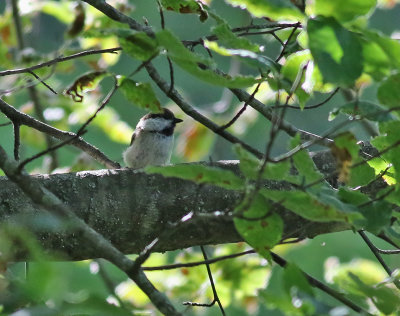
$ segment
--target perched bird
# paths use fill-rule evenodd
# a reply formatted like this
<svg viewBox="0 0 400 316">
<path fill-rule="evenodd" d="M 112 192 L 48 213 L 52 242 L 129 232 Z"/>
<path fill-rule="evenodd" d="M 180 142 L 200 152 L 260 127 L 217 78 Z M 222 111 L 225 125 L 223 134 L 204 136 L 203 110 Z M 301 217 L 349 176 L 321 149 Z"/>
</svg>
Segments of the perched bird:
<svg viewBox="0 0 400 316">
<path fill-rule="evenodd" d="M 175 124 L 182 122 L 182 120 L 175 118 L 174 114 L 169 110 L 164 108 L 162 113 L 150 113 L 142 117 L 138 123 L 132 137 L 130 146 L 127 149 L 123 154 L 124 161 L 129 168 L 141 168 L 150 165 L 161 165 L 168 164 L 170 160 L 172 152 Z"/>
</svg>

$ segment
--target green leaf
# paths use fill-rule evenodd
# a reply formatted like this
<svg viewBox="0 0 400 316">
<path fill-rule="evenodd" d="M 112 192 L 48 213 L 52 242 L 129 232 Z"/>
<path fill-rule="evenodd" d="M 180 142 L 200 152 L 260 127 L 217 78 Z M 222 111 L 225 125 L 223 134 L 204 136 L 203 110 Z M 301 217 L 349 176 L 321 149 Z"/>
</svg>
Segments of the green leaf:
<svg viewBox="0 0 400 316">
<path fill-rule="evenodd" d="M 353 187 L 363 186 L 366 185 L 375 179 L 375 170 L 366 163 L 364 163 L 356 167 L 352 167 L 350 170 L 350 177 L 348 182 L 348 186 Z M 360 163 L 364 161 L 360 156 L 353 161 L 353 165 Z"/>
<path fill-rule="evenodd" d="M 189 13 L 199 14 L 199 18 L 201 22 L 203 22 L 208 18 L 208 14 L 206 10 L 204 8 L 201 2 L 192 0 L 161 0 L 161 3 L 164 8 L 170 11 L 172 11 L 183 14 L 191 14 Z"/>
<path fill-rule="evenodd" d="M 270 58 L 266 56 L 260 55 L 248 50 L 240 49 L 230 49 L 220 46 L 216 42 L 205 40 L 204 42 L 204 46 L 214 51 L 223 56 L 234 56 L 238 57 L 249 65 L 255 68 L 259 69 L 263 69 L 266 67 L 276 73 L 279 66 Z"/>
<path fill-rule="evenodd" d="M 236 49 L 241 49 L 251 51 L 256 53 L 261 52 L 260 46 L 256 44 L 251 42 L 248 38 L 243 37 L 239 37 L 234 33 L 231 30 L 229 26 L 226 22 L 219 18 L 219 24 L 212 29 L 212 31 L 217 37 L 222 46 L 229 48 Z"/>
<path fill-rule="evenodd" d="M 242 173 L 247 177 L 251 179 L 256 179 L 258 175 L 262 163 L 259 159 L 239 145 L 235 145 L 235 151 L 239 157 L 240 161 L 239 167 Z M 294 183 L 298 182 L 296 177 L 290 174 L 290 170 L 291 166 L 289 160 L 284 160 L 278 163 L 267 163 L 261 178 L 265 179 L 285 181 Z"/>
<path fill-rule="evenodd" d="M 257 194 L 251 202 L 250 206 L 246 209 L 243 210 L 244 204 L 249 203 L 246 199 L 240 204 L 239 204 L 235 210 L 235 214 L 239 213 L 240 217 L 236 216 L 234 218 L 234 223 L 237 230 L 247 243 L 251 246 L 260 254 L 266 258 L 269 258 L 269 250 L 275 246 L 282 238 L 283 226 L 283 222 L 280 216 L 275 213 L 269 213 L 270 203 L 261 194 Z"/>
<path fill-rule="evenodd" d="M 322 201 L 309 193 L 302 191 L 285 191 L 261 190 L 262 194 L 267 198 L 279 203 L 286 208 L 304 218 L 314 221 L 322 222 L 337 221 L 353 223 L 357 219 L 361 219 L 362 215 L 353 207 L 349 205 L 346 205 L 339 200 L 334 195 L 330 197 L 327 193 L 323 195 L 323 201 Z"/>
<path fill-rule="evenodd" d="M 291 20 L 298 21 L 304 18 L 303 13 L 295 6 L 289 1 L 283 0 L 224 0 L 228 3 L 232 5 L 247 9 L 250 13 L 256 17 L 268 17 L 272 19 L 285 20 Z"/>
<path fill-rule="evenodd" d="M 119 32 L 118 36 L 119 40 L 124 52 L 136 59 L 141 61 L 145 61 L 150 59 L 156 56 L 159 52 L 159 48 L 156 41 L 143 32 L 132 33 L 132 31 L 128 32 L 126 30 L 122 30 L 126 32 Z"/>
<path fill-rule="evenodd" d="M 390 108 L 395 107 L 399 107 L 400 105 L 400 73 L 399 73 L 392 75 L 382 82 L 378 89 L 377 95 L 380 102 Z"/>
<path fill-rule="evenodd" d="M 381 232 L 384 227 L 389 227 L 391 223 L 392 214 L 392 210 L 391 205 L 387 202 L 382 200 L 372 203 L 360 208 L 361 213 L 365 219 L 356 223 L 364 229 L 372 233 L 377 234 Z"/>
<path fill-rule="evenodd" d="M 352 85 L 357 78 L 361 75 L 363 68 L 363 62 L 362 47 L 358 37 L 352 32 L 343 27 L 333 18 L 328 18 L 320 16 L 314 19 L 310 19 L 307 24 L 307 30 L 309 47 L 315 61 L 323 76 L 325 82 L 329 82 L 335 84 L 348 86 Z"/>
<path fill-rule="evenodd" d="M 161 105 L 156 96 L 150 84 L 146 83 L 136 82 L 132 80 L 125 77 L 121 77 L 119 81 L 119 87 L 122 93 L 124 94 L 125 98 L 137 106 L 146 110 L 150 111 L 154 113 L 158 113 L 162 112 Z"/>
<path fill-rule="evenodd" d="M 388 74 L 387 68 L 395 69 L 400 70 L 400 60 L 396 57 L 400 55 L 400 43 L 396 40 L 389 37 L 379 32 L 367 30 L 362 29 L 362 39 L 366 42 L 374 46 L 368 54 L 363 53 L 366 57 L 366 67 L 374 66 L 379 73 L 379 69 L 376 68 L 380 67 L 383 68 L 380 72 L 383 74 Z M 379 49 L 376 48 L 378 45 Z"/>
<path fill-rule="evenodd" d="M 244 188 L 244 180 L 235 175 L 232 171 L 226 170 L 220 168 L 210 167 L 202 165 L 184 164 L 178 164 L 180 165 L 162 166 L 150 166 L 145 168 L 145 172 L 149 174 L 160 174 L 166 177 L 170 177 L 179 178 L 192 181 L 199 184 L 204 183 L 219 186 L 228 189 L 239 190 Z"/>
<path fill-rule="evenodd" d="M 392 65 L 392 62 L 386 53 L 379 44 L 370 39 L 361 38 L 361 42 L 363 51 L 364 67 L 364 72 L 372 76 L 375 80 L 379 81 L 383 79 L 385 76 L 389 75 L 390 69 Z"/>
<path fill-rule="evenodd" d="M 371 201 L 370 200 L 368 196 L 364 194 L 359 191 L 352 190 L 348 188 L 344 187 L 340 187 L 338 191 L 338 195 L 339 199 L 345 203 L 349 203 L 357 206 L 358 205 Z"/>
<path fill-rule="evenodd" d="M 198 78 L 210 84 L 224 86 L 232 88 L 241 88 L 250 86 L 260 81 L 251 76 L 234 76 L 218 74 L 209 68 L 213 66 L 212 60 L 194 53 L 187 49 L 176 36 L 166 29 L 157 33 L 156 36 L 158 43 L 166 49 L 170 58 L 183 69 Z"/>
<path fill-rule="evenodd" d="M 388 113 L 386 109 L 379 105 L 368 101 L 358 100 L 357 101 L 353 101 L 345 104 L 331 111 L 330 116 L 334 113 L 341 113 L 346 114 L 352 116 L 360 116 L 366 119 L 373 121 L 381 122 L 393 120 L 396 118 L 390 113 Z"/>
<path fill-rule="evenodd" d="M 357 140 L 354 135 L 350 132 L 345 132 L 340 134 L 334 138 L 334 143 L 336 147 L 341 149 L 347 151 L 352 159 L 354 159 L 358 157 L 359 147 L 357 144 Z"/>
<path fill-rule="evenodd" d="M 360 16 L 368 14 L 376 5 L 376 0 L 333 0 L 335 1 L 327 0 L 316 0 L 315 5 L 315 14 L 320 15 L 327 16 L 331 16 L 342 22 L 350 21 Z"/>
<path fill-rule="evenodd" d="M 288 56 L 285 63 L 282 68 L 282 72 L 283 76 L 289 80 L 293 84 L 302 68 L 307 64 L 307 67 L 295 92 L 299 99 L 301 107 L 304 107 L 305 103 L 310 97 L 313 93 L 317 91 L 322 92 L 326 92 L 331 90 L 331 85 L 324 84 L 322 75 L 318 67 L 314 62 L 311 55 L 310 51 L 308 49 L 296 52 Z"/>
</svg>

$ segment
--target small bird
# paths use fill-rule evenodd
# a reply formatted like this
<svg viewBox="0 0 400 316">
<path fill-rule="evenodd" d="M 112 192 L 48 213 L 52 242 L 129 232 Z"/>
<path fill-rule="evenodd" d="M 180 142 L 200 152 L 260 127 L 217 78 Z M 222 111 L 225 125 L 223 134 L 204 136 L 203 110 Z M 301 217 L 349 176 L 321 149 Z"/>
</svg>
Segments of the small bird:
<svg viewBox="0 0 400 316">
<path fill-rule="evenodd" d="M 164 165 L 169 163 L 172 154 L 173 140 L 174 136 L 173 134 L 176 124 L 182 122 L 182 120 L 175 117 L 173 113 L 168 109 L 164 108 L 162 113 L 150 113 L 142 117 L 138 123 L 132 137 L 130 146 L 125 151 L 122 155 L 127 166 L 131 168 L 142 168 L 148 165 Z"/>
</svg>

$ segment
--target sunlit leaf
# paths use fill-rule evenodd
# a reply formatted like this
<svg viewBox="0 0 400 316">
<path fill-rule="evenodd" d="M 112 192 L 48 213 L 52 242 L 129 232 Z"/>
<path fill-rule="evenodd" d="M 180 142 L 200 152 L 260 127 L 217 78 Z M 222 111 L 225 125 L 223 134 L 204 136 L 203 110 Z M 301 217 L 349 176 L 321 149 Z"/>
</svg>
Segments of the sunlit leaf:
<svg viewBox="0 0 400 316">
<path fill-rule="evenodd" d="M 306 192 L 293 190 L 287 191 L 265 190 L 267 189 L 261 191 L 264 196 L 282 205 L 293 212 L 307 219 L 320 222 L 341 221 L 351 223 L 358 219 L 362 219 L 362 216 L 355 207 L 346 204 L 342 202 L 335 196 L 335 192 L 331 190 L 325 193 L 321 192 L 316 196 Z"/>
<path fill-rule="evenodd" d="M 228 3 L 232 5 L 247 9 L 250 13 L 256 17 L 268 17 L 272 19 L 285 19 L 298 21 L 304 17 L 300 10 L 294 5 L 290 1 L 280 0 L 224 0 Z"/>
<path fill-rule="evenodd" d="M 176 36 L 169 31 L 165 30 L 157 33 L 156 37 L 160 45 L 167 49 L 169 57 L 182 68 L 196 77 L 211 84 L 212 84 L 234 88 L 241 88 L 253 85 L 253 84 L 260 81 L 251 76 L 234 76 L 218 74 L 209 68 L 212 67 L 213 63 L 210 59 L 196 54 L 187 49 Z"/>
<path fill-rule="evenodd" d="M 151 58 L 156 56 L 159 52 L 159 48 L 155 40 L 143 32 L 131 33 L 121 32 L 118 37 L 124 52 L 128 54 L 132 57 L 136 59 L 141 61 L 145 61 Z"/>
<path fill-rule="evenodd" d="M 327 16 L 331 16 L 335 17 L 338 21 L 349 21 L 354 19 L 362 15 L 365 15 L 371 11 L 376 5 L 376 0 L 337 0 L 333 1 L 327 0 L 315 0 L 315 13 L 319 15 Z"/>
<path fill-rule="evenodd" d="M 261 55 L 255 53 L 251 51 L 242 49 L 230 49 L 220 46 L 215 42 L 204 40 L 204 46 L 216 52 L 221 55 L 226 56 L 234 56 L 238 57 L 245 62 L 251 66 L 260 69 L 266 68 L 271 69 L 275 72 L 278 68 L 274 61 L 268 57 Z"/>
<path fill-rule="evenodd" d="M 352 85 L 357 78 L 361 75 L 363 69 L 362 56 L 362 47 L 358 38 L 356 35 L 342 26 L 333 18 L 328 18 L 320 16 L 314 19 L 310 19 L 307 24 L 307 32 L 309 39 L 308 43 L 311 53 L 321 72 L 325 82 L 328 82 L 341 85 Z"/>
<path fill-rule="evenodd" d="M 252 154 L 247 151 L 239 145 L 235 145 L 235 151 L 239 157 L 240 161 L 239 167 L 242 173 L 247 177 L 251 179 L 257 179 L 260 169 L 262 165 L 262 161 L 257 158 Z M 284 180 L 295 183 L 298 182 L 297 178 L 290 174 L 291 165 L 289 160 L 284 160 L 278 163 L 267 163 L 261 176 L 262 179 L 279 180 L 281 181 Z"/>
<path fill-rule="evenodd" d="M 178 164 L 180 165 L 164 166 L 150 166 L 145 168 L 145 172 L 149 174 L 160 174 L 166 177 L 170 177 L 179 178 L 192 181 L 196 183 L 203 183 L 216 185 L 224 188 L 236 190 L 243 189 L 244 185 L 244 181 L 233 173 L 232 171 L 226 170 L 220 168 L 212 167 L 205 166 L 200 164 L 196 165 L 190 164 Z"/>
<path fill-rule="evenodd" d="M 123 94 L 126 98 L 135 105 L 148 111 L 155 113 L 160 113 L 162 110 L 161 105 L 156 96 L 149 82 L 148 83 L 136 82 L 130 79 L 125 77 L 121 77 L 119 81 L 119 88 Z"/>
</svg>

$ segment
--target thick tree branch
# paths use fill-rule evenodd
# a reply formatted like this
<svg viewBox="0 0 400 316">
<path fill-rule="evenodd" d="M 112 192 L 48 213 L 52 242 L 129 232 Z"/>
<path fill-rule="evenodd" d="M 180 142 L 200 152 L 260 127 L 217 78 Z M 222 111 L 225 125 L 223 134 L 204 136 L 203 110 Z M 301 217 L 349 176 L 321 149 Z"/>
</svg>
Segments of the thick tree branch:
<svg viewBox="0 0 400 316">
<path fill-rule="evenodd" d="M 163 251 L 179 249 L 197 245 L 230 243 L 243 240 L 235 230 L 231 217 L 219 214 L 233 209 L 241 198 L 240 193 L 208 185 L 197 185 L 191 182 L 175 178 L 167 178 L 157 175 L 148 175 L 138 170 L 120 169 L 122 170 L 108 170 L 88 171 L 76 173 L 34 176 L 35 181 L 63 199 L 65 205 L 113 244 L 118 246 L 119 250 L 125 253 L 138 253 L 158 237 L 168 228 L 171 232 L 154 247 L 153 251 Z M 0 221 L 18 220 L 34 231 L 45 250 L 52 253 L 59 253 L 64 260 L 76 260 L 101 257 L 102 253 L 94 252 L 82 246 L 82 236 L 57 230 L 50 233 L 44 223 L 51 221 L 38 215 L 38 207 L 17 187 L 5 178 L 0 178 Z M 283 238 L 302 238 L 313 237 L 323 233 L 345 230 L 350 228 L 348 224 L 338 222 L 318 223 L 308 221 L 284 209 L 279 211 L 285 223 Z M 214 163 L 218 166 L 239 172 L 237 161 Z M 279 189 L 288 189 L 283 183 L 270 182 L 263 185 Z M 28 254 L 22 250 L 14 254 L 16 259 L 26 259 Z M 192 218 L 184 222 L 180 222 L 187 213 L 192 213 Z M 178 222 L 179 225 L 170 226 Z"/>
</svg>

